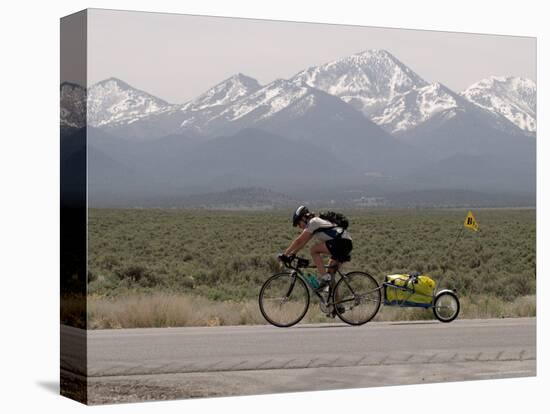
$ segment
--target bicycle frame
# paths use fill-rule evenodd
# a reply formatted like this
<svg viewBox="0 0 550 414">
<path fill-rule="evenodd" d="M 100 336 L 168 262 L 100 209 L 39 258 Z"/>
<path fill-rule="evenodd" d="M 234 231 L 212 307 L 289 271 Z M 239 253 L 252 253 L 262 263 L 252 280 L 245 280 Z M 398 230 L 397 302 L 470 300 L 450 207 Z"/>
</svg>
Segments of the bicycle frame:
<svg viewBox="0 0 550 414">
<path fill-rule="evenodd" d="M 318 292 L 310 286 L 309 282 L 306 278 L 303 271 L 300 269 L 317 268 L 314 266 L 294 266 L 290 263 L 282 263 L 289 269 L 291 269 L 291 276 L 294 278 L 289 287 L 286 297 L 290 297 L 295 284 L 295 278 L 300 277 L 305 283 L 310 293 L 312 293 L 318 297 L 322 304 L 329 307 L 334 306 L 350 301 L 350 299 L 341 301 L 334 301 L 333 294 L 333 290 L 337 282 L 336 273 L 339 277 L 339 278 L 344 280 L 351 292 L 355 295 L 353 288 L 346 282 L 347 278 L 346 274 L 341 272 L 339 267 L 338 267 L 329 285 L 327 300 Z"/>
<path fill-rule="evenodd" d="M 298 257 L 291 257 L 282 261 L 284 265 L 290 272 L 279 273 L 272 276 L 262 287 L 260 294 L 260 308 L 264 317 L 275 326 L 284 327 L 292 326 L 300 321 L 306 313 L 311 299 L 311 293 L 318 297 L 321 304 L 321 311 L 332 317 L 337 316 L 343 321 L 351 325 L 361 325 L 368 322 L 375 317 L 382 304 L 389 306 L 431 308 L 436 318 L 443 322 L 450 322 L 457 317 L 460 307 L 458 298 L 454 290 L 445 289 L 438 291 L 438 283 L 434 284 L 433 291 L 429 294 L 417 291 L 415 286 L 420 275 L 416 273 L 407 275 L 406 283 L 401 286 L 387 281 L 380 283 L 368 273 L 360 271 L 351 271 L 344 274 L 340 269 L 340 265 L 336 267 L 325 294 L 325 289 L 320 289 L 310 285 L 311 281 L 303 269 L 316 267 L 310 265 L 310 260 Z M 262 301 L 264 289 L 273 278 L 278 278 L 282 275 L 290 276 L 290 284 L 283 285 L 284 290 L 277 295 L 280 306 L 289 301 L 296 286 L 296 279 L 300 278 L 298 285 L 305 284 L 307 304 L 299 318 L 286 324 L 273 321 L 264 311 Z M 371 301 L 374 307 L 371 312 L 361 319 L 351 319 L 347 317 L 349 311 Z M 387 289 L 394 289 L 403 293 L 390 302 L 388 298 Z M 447 296 L 453 301 L 448 306 L 440 304 Z M 446 308 L 450 309 L 454 312 L 448 316 L 439 312 Z M 410 299 L 414 295 L 418 295 L 429 299 L 424 302 L 419 298 Z M 372 286 L 366 289 L 360 284 L 364 281 Z M 355 275 L 359 275 L 359 286 L 355 281 Z M 361 307 L 359 313 L 363 312 L 365 308 Z M 282 297 L 286 289 L 286 296 Z M 384 289 L 383 294 L 380 289 Z"/>
</svg>

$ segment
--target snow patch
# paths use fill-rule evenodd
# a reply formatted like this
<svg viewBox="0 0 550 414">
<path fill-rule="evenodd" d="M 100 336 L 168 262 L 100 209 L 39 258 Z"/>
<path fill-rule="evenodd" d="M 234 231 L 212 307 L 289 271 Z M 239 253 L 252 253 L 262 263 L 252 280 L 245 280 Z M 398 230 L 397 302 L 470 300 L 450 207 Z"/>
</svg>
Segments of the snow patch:
<svg viewBox="0 0 550 414">
<path fill-rule="evenodd" d="M 521 129 L 530 132 L 536 132 L 536 84 L 530 79 L 515 77 L 491 76 L 474 84 L 461 93 L 463 97 L 478 106 L 491 112 L 498 114 L 513 123 Z"/>
</svg>

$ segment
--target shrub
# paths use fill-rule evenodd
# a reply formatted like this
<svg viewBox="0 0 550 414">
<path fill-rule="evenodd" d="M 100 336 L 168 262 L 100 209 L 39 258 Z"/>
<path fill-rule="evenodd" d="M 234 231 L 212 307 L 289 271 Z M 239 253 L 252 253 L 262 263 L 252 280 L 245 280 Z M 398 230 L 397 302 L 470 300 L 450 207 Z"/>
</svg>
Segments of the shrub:
<svg viewBox="0 0 550 414">
<path fill-rule="evenodd" d="M 195 281 L 193 277 L 191 276 L 184 276 L 180 278 L 180 285 L 186 288 L 193 289 L 195 285 Z"/>
<path fill-rule="evenodd" d="M 143 287 L 153 287 L 159 284 L 159 278 L 153 273 L 143 266 L 137 265 L 132 265 L 121 269 L 118 269 L 115 273 L 121 281 L 125 281 L 130 285 L 134 285 L 136 284 Z"/>
<path fill-rule="evenodd" d="M 119 269 L 114 273 L 122 280 L 127 280 L 133 282 L 138 282 L 147 274 L 147 270 L 144 266 L 133 265 Z"/>
<path fill-rule="evenodd" d="M 233 299 L 256 300 L 260 285 L 272 274 L 281 271 L 275 253 L 282 251 L 298 233 L 288 223 L 287 212 L 236 212 L 172 210 L 124 210 L 90 209 L 89 241 L 90 245 L 89 270 L 89 290 L 102 295 L 121 295 L 128 291 L 145 292 L 160 290 L 195 292 L 218 300 Z M 536 282 L 535 210 L 480 210 L 476 216 L 484 230 L 480 233 L 465 232 L 450 252 L 464 216 L 456 210 L 370 210 L 345 212 L 353 221 L 351 232 L 355 243 L 351 262 L 346 264 L 344 271 L 366 270 L 379 280 L 386 274 L 418 270 L 430 274 L 441 287 L 456 288 L 462 297 L 486 295 L 513 302 L 518 296 L 535 294 Z M 300 255 L 309 256 L 306 249 Z"/>
<path fill-rule="evenodd" d="M 113 269 L 120 264 L 119 260 L 116 256 L 110 255 L 107 256 L 105 256 L 101 262 L 101 265 L 104 269 L 108 270 L 112 270 Z"/>
</svg>

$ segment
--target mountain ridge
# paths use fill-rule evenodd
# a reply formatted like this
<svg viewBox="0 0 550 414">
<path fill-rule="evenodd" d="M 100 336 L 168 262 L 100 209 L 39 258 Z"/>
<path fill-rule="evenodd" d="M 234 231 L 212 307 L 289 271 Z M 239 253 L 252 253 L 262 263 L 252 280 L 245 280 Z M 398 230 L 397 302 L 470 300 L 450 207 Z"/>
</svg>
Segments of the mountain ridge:
<svg viewBox="0 0 550 414">
<path fill-rule="evenodd" d="M 529 132 L 536 132 L 536 83 L 530 79 L 520 77 L 490 76 L 475 83 L 460 93 L 460 95 L 482 108 L 501 115 L 522 130 Z"/>
<path fill-rule="evenodd" d="M 141 139 L 160 137 L 180 131 L 200 135 L 208 135 L 209 125 L 219 123 L 225 117 L 230 121 L 259 109 L 253 107 L 234 109 L 237 102 L 245 102 L 264 89 L 283 82 L 289 85 L 305 85 L 337 97 L 361 112 L 368 118 L 392 134 L 400 134 L 416 127 L 441 111 L 457 105 L 456 100 L 457 95 L 473 103 L 477 107 L 496 114 L 524 131 L 535 133 L 536 129 L 536 84 L 528 79 L 513 77 L 491 77 L 479 81 L 460 93 L 452 91 L 439 82 L 428 83 L 388 51 L 381 49 L 371 49 L 305 69 L 288 79 L 277 79 L 263 86 L 254 78 L 240 72 L 220 82 L 193 99 L 183 104 L 170 104 L 115 77 L 108 78 L 92 85 L 88 91 L 88 124 L 109 128 L 114 134 L 139 135 L 140 128 L 145 131 Z M 513 85 L 522 84 L 524 88 L 509 88 L 504 97 L 491 90 L 491 85 L 506 82 Z M 62 120 L 70 110 L 66 109 L 62 99 Z M 75 119 L 66 122 L 74 126 Z M 277 112 L 273 104 L 271 114 Z M 521 102 L 521 97 L 525 97 L 528 102 Z M 282 102 L 285 98 L 280 96 L 278 102 Z M 266 105 L 265 100 L 257 105 Z"/>
</svg>

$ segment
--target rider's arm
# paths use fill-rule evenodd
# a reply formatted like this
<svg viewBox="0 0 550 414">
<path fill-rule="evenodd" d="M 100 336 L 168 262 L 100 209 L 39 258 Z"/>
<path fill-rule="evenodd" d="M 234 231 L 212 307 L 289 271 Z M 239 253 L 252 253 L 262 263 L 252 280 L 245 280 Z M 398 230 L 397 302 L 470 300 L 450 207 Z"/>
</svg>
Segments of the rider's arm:
<svg viewBox="0 0 550 414">
<path fill-rule="evenodd" d="M 294 240 L 286 250 L 284 254 L 288 256 L 289 255 L 296 254 L 299 250 L 303 248 L 312 237 L 312 233 L 306 230 L 303 230 L 301 234 Z"/>
</svg>

